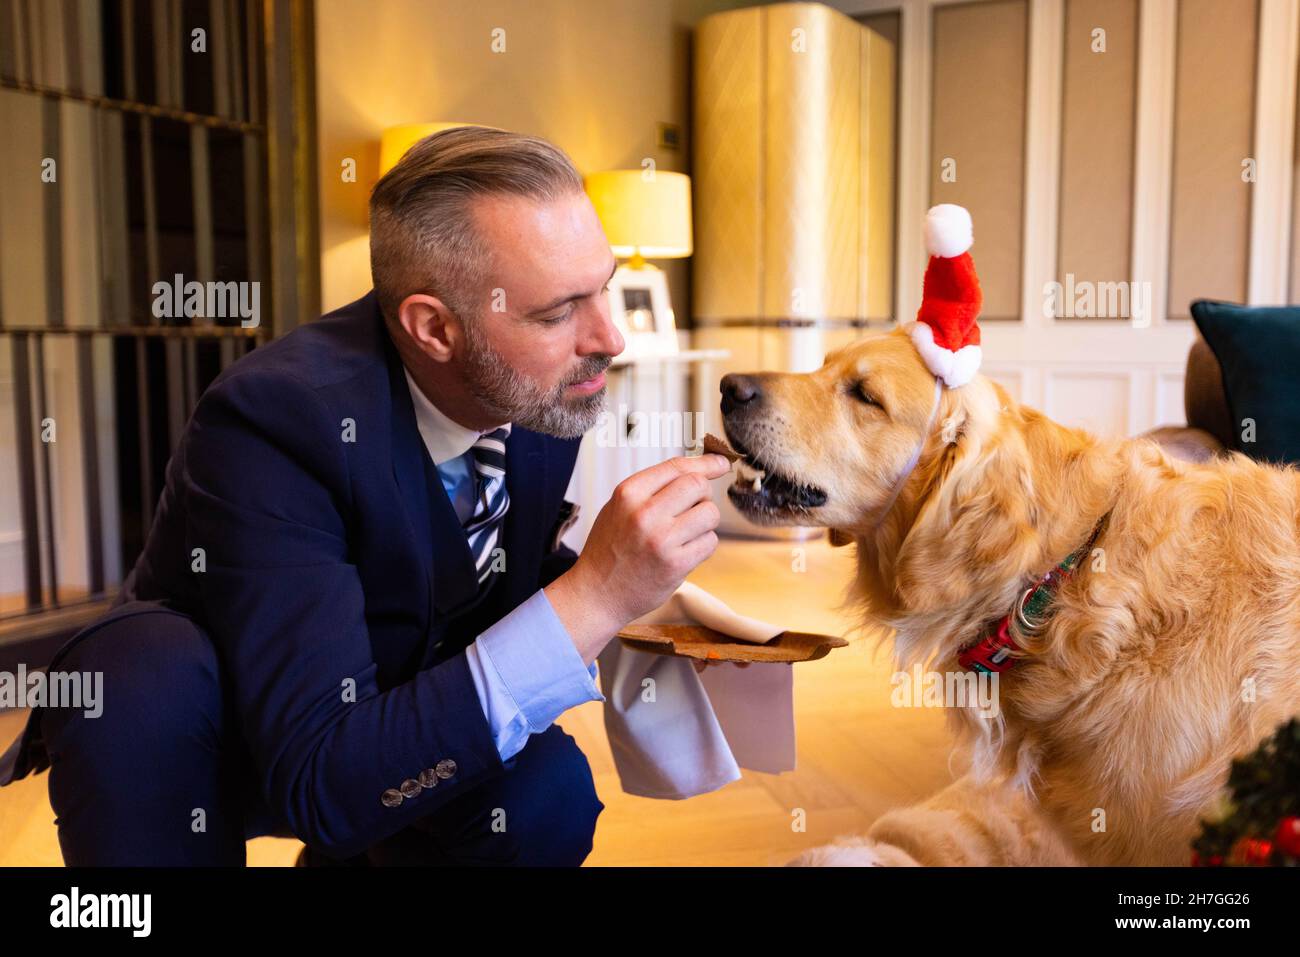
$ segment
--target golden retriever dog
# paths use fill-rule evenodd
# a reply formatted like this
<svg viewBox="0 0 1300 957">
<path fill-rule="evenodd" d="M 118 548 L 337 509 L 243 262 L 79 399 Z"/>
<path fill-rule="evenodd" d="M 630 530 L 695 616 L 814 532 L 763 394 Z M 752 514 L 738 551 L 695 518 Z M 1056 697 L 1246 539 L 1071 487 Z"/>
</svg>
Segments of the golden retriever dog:
<svg viewBox="0 0 1300 957">
<path fill-rule="evenodd" d="M 1232 454 L 1201 465 L 1174 460 L 1151 440 L 1107 440 L 1053 422 L 981 375 L 959 389 L 940 389 L 903 330 L 874 335 L 836 350 L 812 373 L 729 374 L 722 382 L 725 434 L 745 460 L 728 496 L 747 518 L 759 524 L 827 526 L 854 543 L 857 568 L 846 602 L 864 625 L 889 627 L 900 667 L 924 664 L 943 674 L 958 670 L 958 653 L 1019 604 L 1026 589 L 1101 530 L 1083 560 L 1059 588 L 1043 627 L 1023 639 L 1013 667 L 999 675 L 996 719 L 967 706 L 945 709 L 971 770 L 920 806 L 887 812 L 860 838 L 845 838 L 802 855 L 794 864 L 951 865 L 1186 865 L 1194 838 L 1225 784 L 1232 757 L 1250 752 L 1300 707 L 1300 473 Z"/>
</svg>

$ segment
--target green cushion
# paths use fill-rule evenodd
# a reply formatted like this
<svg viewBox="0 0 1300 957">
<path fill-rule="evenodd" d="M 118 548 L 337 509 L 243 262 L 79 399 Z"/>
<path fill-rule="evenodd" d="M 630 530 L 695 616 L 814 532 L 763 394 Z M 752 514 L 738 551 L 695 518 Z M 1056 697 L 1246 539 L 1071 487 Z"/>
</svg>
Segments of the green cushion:
<svg viewBox="0 0 1300 957">
<path fill-rule="evenodd" d="M 1191 305 L 1191 314 L 1199 330 L 1219 361 L 1231 419 L 1235 449 L 1257 460 L 1279 463 L 1300 463 L 1300 386 L 1295 375 L 1300 366 L 1300 306 L 1253 307 L 1210 300 L 1195 300 Z M 1254 441 L 1246 441 L 1244 435 L 1248 418 L 1254 422 Z"/>
</svg>

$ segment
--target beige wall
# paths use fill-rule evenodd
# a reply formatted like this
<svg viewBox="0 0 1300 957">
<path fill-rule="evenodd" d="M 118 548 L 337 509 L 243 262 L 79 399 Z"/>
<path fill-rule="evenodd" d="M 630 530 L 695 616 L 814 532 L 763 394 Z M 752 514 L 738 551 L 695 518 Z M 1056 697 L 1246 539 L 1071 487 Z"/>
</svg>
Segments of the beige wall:
<svg viewBox="0 0 1300 957">
<path fill-rule="evenodd" d="M 383 128 L 401 123 L 448 120 L 481 123 L 543 136 L 567 151 L 581 173 L 638 166 L 648 156 L 662 169 L 689 172 L 689 93 L 691 28 L 700 18 L 716 11 L 755 4 L 739 0 L 436 0 L 319 0 L 317 11 L 318 125 L 321 193 L 322 305 L 326 311 L 347 303 L 370 289 L 366 217 L 367 195 L 377 176 L 378 142 Z M 687 261 L 660 262 L 668 272 L 679 327 L 686 322 L 689 298 Z M 659 121 L 679 124 L 682 146 L 674 152 L 656 147 Z M 357 160 L 357 182 L 344 183 L 339 172 L 345 157 Z M 505 30 L 505 53 L 491 52 L 492 34 L 497 27 Z"/>
</svg>

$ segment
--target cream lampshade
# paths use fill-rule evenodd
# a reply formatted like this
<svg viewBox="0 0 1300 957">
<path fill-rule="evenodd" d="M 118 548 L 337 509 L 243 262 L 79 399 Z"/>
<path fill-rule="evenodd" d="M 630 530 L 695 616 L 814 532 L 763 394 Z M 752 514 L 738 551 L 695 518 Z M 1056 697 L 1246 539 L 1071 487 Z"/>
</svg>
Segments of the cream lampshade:
<svg viewBox="0 0 1300 957">
<path fill-rule="evenodd" d="M 430 123 L 407 124 L 391 127 L 383 131 L 381 140 L 380 161 L 380 176 L 384 175 L 395 166 L 409 149 L 418 141 L 434 133 L 454 127 L 476 125 L 456 122 L 434 122 Z"/>
<path fill-rule="evenodd" d="M 693 254 L 690 178 L 683 173 L 634 169 L 597 172 L 584 177 L 586 190 L 601 221 L 612 250 L 617 257 L 631 257 L 630 268 L 644 268 L 646 258 L 683 258 Z"/>
</svg>

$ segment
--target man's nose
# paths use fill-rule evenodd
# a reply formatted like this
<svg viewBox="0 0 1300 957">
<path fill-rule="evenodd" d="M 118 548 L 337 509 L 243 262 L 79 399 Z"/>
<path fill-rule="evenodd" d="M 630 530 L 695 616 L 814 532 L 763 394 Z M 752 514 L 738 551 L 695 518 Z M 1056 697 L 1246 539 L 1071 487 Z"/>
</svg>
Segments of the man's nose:
<svg viewBox="0 0 1300 957">
<path fill-rule="evenodd" d="M 720 390 L 722 394 L 721 407 L 724 415 L 728 415 L 738 410 L 749 410 L 760 405 L 763 397 L 761 385 L 756 375 L 733 373 L 724 376 L 721 381 Z"/>
<path fill-rule="evenodd" d="M 604 308 L 594 310 L 597 316 L 594 332 L 589 333 L 587 340 L 587 349 L 583 350 L 583 354 L 599 353 L 614 357 L 624 351 L 625 345 L 624 339 L 611 317 L 608 310 Z"/>
</svg>

